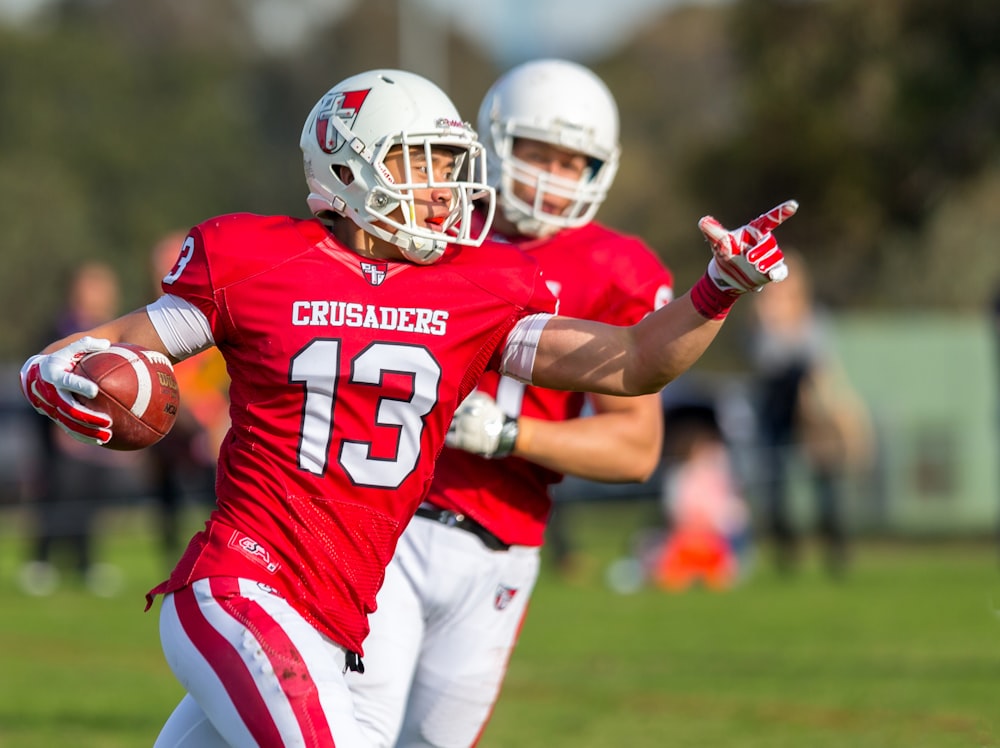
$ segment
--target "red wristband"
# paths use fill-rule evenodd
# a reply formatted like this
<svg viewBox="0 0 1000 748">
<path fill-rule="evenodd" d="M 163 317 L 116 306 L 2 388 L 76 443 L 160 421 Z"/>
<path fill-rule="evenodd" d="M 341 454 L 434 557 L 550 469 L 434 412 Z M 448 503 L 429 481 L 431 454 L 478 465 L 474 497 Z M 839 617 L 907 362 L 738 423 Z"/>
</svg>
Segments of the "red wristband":
<svg viewBox="0 0 1000 748">
<path fill-rule="evenodd" d="M 692 303 L 699 314 L 709 320 L 720 320 L 725 319 L 740 293 L 732 290 L 721 290 L 706 272 L 691 289 L 690 296 Z"/>
</svg>

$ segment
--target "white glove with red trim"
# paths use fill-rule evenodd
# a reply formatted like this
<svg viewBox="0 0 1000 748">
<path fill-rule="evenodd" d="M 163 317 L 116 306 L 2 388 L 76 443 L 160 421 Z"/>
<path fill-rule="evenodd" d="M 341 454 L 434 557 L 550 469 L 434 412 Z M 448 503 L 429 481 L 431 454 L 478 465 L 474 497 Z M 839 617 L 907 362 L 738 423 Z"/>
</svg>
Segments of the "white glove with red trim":
<svg viewBox="0 0 1000 748">
<path fill-rule="evenodd" d="M 713 257 L 709 264 L 708 274 L 720 290 L 741 293 L 759 290 L 769 282 L 779 282 L 788 275 L 782 252 L 771 232 L 798 210 L 798 202 L 789 200 L 759 216 L 746 225 L 731 231 L 725 229 L 714 217 L 706 216 L 699 221 L 699 227 L 709 241 L 713 252 Z"/>
<path fill-rule="evenodd" d="M 456 411 L 446 436 L 446 445 L 491 459 L 507 457 L 513 449 L 518 435 L 518 420 L 507 415 L 490 395 L 474 390 L 460 405 Z"/>
<path fill-rule="evenodd" d="M 111 344 L 109 340 L 88 337 L 84 337 L 50 354 L 39 354 L 28 359 L 22 367 L 20 374 L 22 392 L 30 404 L 40 413 L 47 416 L 77 441 L 89 444 L 102 445 L 110 441 L 112 420 L 107 414 L 92 409 L 82 404 L 77 397 L 92 399 L 98 392 L 98 385 L 91 380 L 72 372 L 76 365 L 88 353 L 108 349 Z"/>
</svg>

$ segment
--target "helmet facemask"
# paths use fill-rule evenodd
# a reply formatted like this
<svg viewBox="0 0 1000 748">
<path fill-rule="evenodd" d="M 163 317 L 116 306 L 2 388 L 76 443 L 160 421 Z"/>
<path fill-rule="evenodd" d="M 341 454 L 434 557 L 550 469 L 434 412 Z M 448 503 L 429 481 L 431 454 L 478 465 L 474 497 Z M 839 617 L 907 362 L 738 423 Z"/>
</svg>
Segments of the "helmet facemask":
<svg viewBox="0 0 1000 748">
<path fill-rule="evenodd" d="M 486 154 L 472 127 L 460 120 L 449 99 L 429 82 L 401 71 L 373 72 L 351 80 L 357 89 L 344 84 L 321 99 L 306 123 L 301 140 L 311 212 L 318 217 L 332 212 L 347 217 L 369 234 L 398 247 L 406 260 L 426 265 L 440 259 L 449 244 L 478 246 L 485 240 L 495 207 L 495 191 L 485 180 Z M 416 190 L 447 190 L 451 197 L 448 212 L 438 227 L 416 221 Z M 447 150 L 455 162 L 447 175 L 435 175 L 433 154 Z M 472 206 L 478 199 L 487 207 L 487 219 L 473 236 Z M 398 151 L 402 153 L 402 181 L 395 179 L 385 159 Z M 370 107 L 359 112 L 356 98 L 353 107 L 346 102 L 349 96 L 369 97 Z M 413 165 L 414 158 L 422 158 L 428 169 Z M 344 167 L 350 171 L 350 179 L 342 179 Z M 399 130 L 404 121 L 410 125 Z"/>
<path fill-rule="evenodd" d="M 406 258 L 423 265 L 439 259 L 449 243 L 477 246 L 485 239 L 489 223 L 482 225 L 476 235 L 472 235 L 473 226 L 472 215 L 475 201 L 494 192 L 485 182 L 485 152 L 480 143 L 464 139 L 460 142 L 451 136 L 438 133 L 401 133 L 386 139 L 380 144 L 371 161 L 369 189 L 364 202 L 363 220 L 367 223 L 366 230 L 398 246 Z M 418 225 L 415 208 L 415 190 L 447 190 L 451 196 L 448 212 L 437 229 Z M 435 178 L 435 169 L 431 168 L 434 151 L 447 150 L 454 156 L 454 165 L 445 179 Z M 396 182 L 384 160 L 398 149 L 402 160 L 402 173 L 408 181 Z M 413 165 L 414 154 L 421 153 L 426 169 Z M 489 200 L 491 215 L 494 200 Z"/>
<path fill-rule="evenodd" d="M 597 156 L 592 148 L 585 149 L 562 142 L 554 142 L 549 133 L 525 133 L 512 122 L 504 129 L 498 122 L 493 138 L 496 145 L 500 171 L 498 203 L 505 218 L 513 224 L 521 234 L 536 237 L 547 237 L 564 229 L 581 227 L 593 219 L 608 193 L 618 168 L 618 151 Z M 550 143 L 587 156 L 587 167 L 577 180 L 559 176 L 516 157 L 513 152 L 515 140 L 520 137 Z M 544 209 L 544 202 L 550 196 L 569 201 L 565 209 L 557 215 Z M 534 190 L 534 199 L 529 203 L 515 192 L 518 182 Z"/>
</svg>

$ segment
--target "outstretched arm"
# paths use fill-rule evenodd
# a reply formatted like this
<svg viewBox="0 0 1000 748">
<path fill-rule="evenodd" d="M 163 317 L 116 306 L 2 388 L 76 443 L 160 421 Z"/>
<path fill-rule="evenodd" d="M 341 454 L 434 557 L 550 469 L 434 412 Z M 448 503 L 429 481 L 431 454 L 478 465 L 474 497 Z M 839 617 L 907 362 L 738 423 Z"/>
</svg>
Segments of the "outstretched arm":
<svg viewBox="0 0 1000 748">
<path fill-rule="evenodd" d="M 564 317 L 554 317 L 546 325 L 539 340 L 531 377 L 532 384 L 544 387 L 631 396 L 656 393 L 699 359 L 721 329 L 722 320 L 705 319 L 695 308 L 689 292 L 631 327 L 617 327 L 596 322 Z"/>
<path fill-rule="evenodd" d="M 788 201 L 759 216 L 748 224 L 729 232 L 713 218 L 705 217 L 698 224 L 712 247 L 713 256 L 707 272 L 689 292 L 631 327 L 622 328 L 571 318 L 555 317 L 548 321 L 539 337 L 530 376 L 530 383 L 544 387 L 631 396 L 657 392 L 696 362 L 716 337 L 730 307 L 742 293 L 760 290 L 766 283 L 783 279 L 787 273 L 782 253 L 771 231 L 797 211 L 797 202 Z"/>
</svg>

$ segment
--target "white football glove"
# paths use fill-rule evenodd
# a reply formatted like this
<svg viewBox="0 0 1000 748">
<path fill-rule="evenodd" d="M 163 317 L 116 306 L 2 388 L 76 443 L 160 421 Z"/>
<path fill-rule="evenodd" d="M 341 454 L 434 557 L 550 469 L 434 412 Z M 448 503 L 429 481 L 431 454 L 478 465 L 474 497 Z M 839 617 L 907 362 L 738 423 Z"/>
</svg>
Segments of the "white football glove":
<svg viewBox="0 0 1000 748">
<path fill-rule="evenodd" d="M 479 391 L 473 391 L 460 405 L 454 415 L 446 437 L 446 444 L 450 447 L 476 454 L 489 459 L 506 457 L 512 452 L 518 435 L 518 426 L 517 419 L 506 415 L 492 397 Z"/>
<path fill-rule="evenodd" d="M 98 385 L 86 377 L 73 373 L 77 363 L 89 353 L 108 349 L 111 344 L 109 340 L 89 337 L 84 337 L 47 355 L 41 354 L 29 358 L 22 367 L 20 374 L 22 392 L 31 405 L 39 412 L 49 417 L 73 438 L 87 444 L 102 445 L 110 441 L 112 420 L 108 415 L 83 405 L 79 398 L 91 399 L 98 394 Z"/>
<path fill-rule="evenodd" d="M 797 211 L 799 205 L 795 200 L 789 200 L 759 216 L 746 225 L 728 232 L 714 217 L 706 216 L 699 221 L 699 226 L 712 247 L 713 257 L 709 264 L 708 273 L 714 283 L 722 290 L 741 293 L 759 290 L 769 282 L 778 282 L 787 277 L 787 269 L 782 252 L 771 232 Z"/>
</svg>

